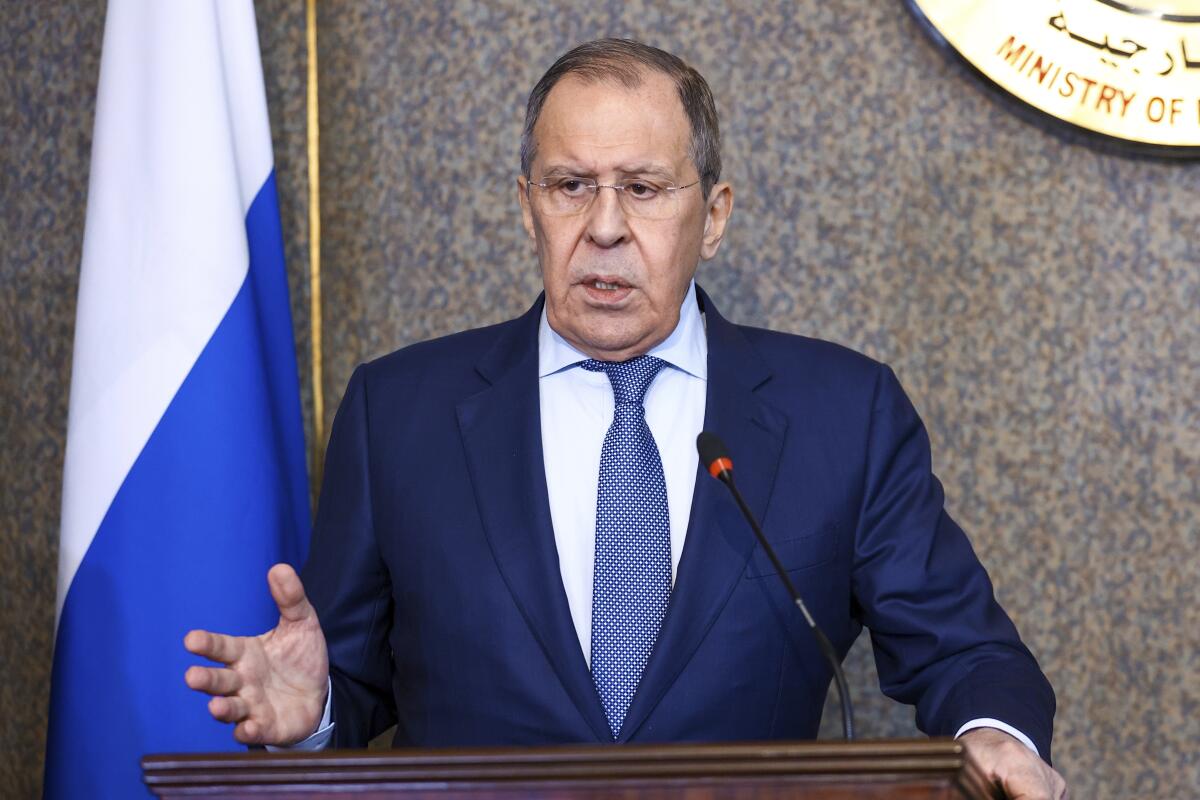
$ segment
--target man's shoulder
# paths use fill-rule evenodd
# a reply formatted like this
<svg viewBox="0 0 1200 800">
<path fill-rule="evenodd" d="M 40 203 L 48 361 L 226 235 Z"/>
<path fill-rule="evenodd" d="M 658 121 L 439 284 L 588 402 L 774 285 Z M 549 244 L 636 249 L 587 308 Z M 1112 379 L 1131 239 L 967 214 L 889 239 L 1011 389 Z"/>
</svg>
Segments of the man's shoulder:
<svg viewBox="0 0 1200 800">
<path fill-rule="evenodd" d="M 436 365 L 467 361 L 473 365 L 472 355 L 476 359 L 482 358 L 496 343 L 500 338 L 511 334 L 522 318 L 518 317 L 491 325 L 468 329 L 410 344 L 367 362 L 367 366 L 375 370 L 386 370 L 427 363 Z"/>
<path fill-rule="evenodd" d="M 785 381 L 794 380 L 808 381 L 817 374 L 828 380 L 836 377 L 841 380 L 872 383 L 878 379 L 881 370 L 888 369 L 882 363 L 849 347 L 832 341 L 757 327 L 737 325 L 737 329 L 768 366 L 776 377 Z"/>
<path fill-rule="evenodd" d="M 697 286 L 702 309 L 709 310 L 708 329 L 710 364 L 714 353 L 725 362 L 722 367 L 731 367 L 752 377 L 755 373 L 762 378 L 769 373 L 774 390 L 789 389 L 797 382 L 812 386 L 815 378 L 823 378 L 822 382 L 861 384 L 872 385 L 887 368 L 879 362 L 849 347 L 827 340 L 765 328 L 735 323 L 722 315 L 705 292 Z"/>
<path fill-rule="evenodd" d="M 462 331 L 411 344 L 361 364 L 357 371 L 372 393 L 397 389 L 407 392 L 436 386 L 469 388 L 478 384 L 482 380 L 477 368 L 501 341 L 519 338 L 522 317 L 491 325 Z"/>
</svg>

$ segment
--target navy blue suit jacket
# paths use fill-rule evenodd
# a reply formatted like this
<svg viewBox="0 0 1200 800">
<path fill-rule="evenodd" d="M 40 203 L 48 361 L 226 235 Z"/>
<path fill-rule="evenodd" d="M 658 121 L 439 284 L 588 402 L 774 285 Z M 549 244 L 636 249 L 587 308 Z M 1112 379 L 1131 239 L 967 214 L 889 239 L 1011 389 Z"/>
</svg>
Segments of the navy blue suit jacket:
<svg viewBox="0 0 1200 800">
<path fill-rule="evenodd" d="M 542 301 L 517 320 L 407 347 L 356 370 L 333 426 L 312 548 L 302 576 L 329 643 L 336 747 L 358 747 L 396 722 L 396 746 L 506 745 L 612 741 L 573 626 L 561 579 L 549 512 L 539 420 L 537 334 Z M 705 425 L 730 445 L 740 486 L 814 615 L 840 653 L 845 654 L 865 624 L 871 631 L 882 688 L 888 695 L 916 706 L 918 726 L 931 735 L 951 735 L 968 719 L 994 716 L 1025 731 L 1048 759 L 1055 697 L 993 593 L 991 583 L 963 533 L 944 511 L 942 488 L 932 474 L 926 431 L 889 368 L 834 344 L 730 324 L 700 292 L 706 316 L 709 366 Z M 618 741 L 795 739 L 815 737 L 831 674 L 727 491 L 698 466 L 690 523 L 667 615 Z"/>
</svg>

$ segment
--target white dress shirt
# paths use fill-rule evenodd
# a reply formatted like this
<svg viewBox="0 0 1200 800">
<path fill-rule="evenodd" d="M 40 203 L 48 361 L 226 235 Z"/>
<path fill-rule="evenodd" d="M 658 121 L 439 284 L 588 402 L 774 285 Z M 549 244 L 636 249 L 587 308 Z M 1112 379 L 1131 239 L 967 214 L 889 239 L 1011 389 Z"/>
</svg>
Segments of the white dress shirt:
<svg viewBox="0 0 1200 800">
<path fill-rule="evenodd" d="M 539 389 L 543 456 L 551 516 L 563 583 L 582 652 L 590 665 L 591 623 L 597 494 L 602 444 L 614 417 L 614 396 L 607 373 L 584 370 L 577 365 L 588 358 L 551 329 L 543 310 L 539 332 Z M 670 521 L 672 587 L 688 527 L 698 461 L 695 442 L 703 427 L 707 380 L 707 343 L 693 283 L 682 304 L 679 323 L 669 337 L 647 353 L 668 364 L 655 377 L 644 395 L 645 418 L 657 445 L 663 465 Z"/>
<path fill-rule="evenodd" d="M 543 309 L 538 336 L 540 413 L 544 464 L 551 516 L 563 584 L 582 653 L 590 665 L 592 594 L 598 478 L 602 444 L 615 412 L 612 388 L 606 373 L 586 371 L 577 365 L 589 357 L 574 348 L 550 327 Z M 707 340 L 693 282 L 687 291 L 674 332 L 647 353 L 668 363 L 650 384 L 643 401 L 648 425 L 660 452 L 664 472 L 670 521 L 672 588 L 687 531 L 697 471 L 696 438 L 703 428 L 707 383 Z M 317 750 L 326 747 L 332 735 L 330 691 L 319 728 L 311 737 L 286 749 Z M 989 727 L 1005 731 L 1038 753 L 1028 736 L 997 719 L 974 719 L 961 726 L 955 738 L 974 728 Z"/>
</svg>

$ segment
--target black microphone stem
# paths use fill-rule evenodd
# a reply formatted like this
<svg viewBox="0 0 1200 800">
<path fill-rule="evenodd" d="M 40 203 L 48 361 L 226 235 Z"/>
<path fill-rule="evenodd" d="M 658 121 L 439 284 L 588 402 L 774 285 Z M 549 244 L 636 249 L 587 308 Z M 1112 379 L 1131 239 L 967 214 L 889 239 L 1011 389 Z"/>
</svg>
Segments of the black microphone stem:
<svg viewBox="0 0 1200 800">
<path fill-rule="evenodd" d="M 799 593 L 788 576 L 774 549 L 768 541 L 737 487 L 729 470 L 723 470 L 716 477 L 724 483 L 730 490 L 743 515 L 749 523 L 758 541 L 767 555 L 787 589 L 795 605 L 801 612 L 816 640 L 819 648 L 831 666 L 838 691 L 841 711 L 843 732 L 845 740 L 850 741 L 854 740 L 853 717 L 847 684 L 836 653 L 831 643 L 812 617 Z"/>
</svg>

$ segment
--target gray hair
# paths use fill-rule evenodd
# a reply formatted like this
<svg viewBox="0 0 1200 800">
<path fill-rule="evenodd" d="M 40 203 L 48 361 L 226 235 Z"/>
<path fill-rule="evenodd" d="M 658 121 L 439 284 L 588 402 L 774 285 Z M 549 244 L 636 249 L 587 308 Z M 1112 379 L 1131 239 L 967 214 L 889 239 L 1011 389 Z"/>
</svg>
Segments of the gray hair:
<svg viewBox="0 0 1200 800">
<path fill-rule="evenodd" d="M 528 178 L 537 151 L 533 131 L 550 91 L 566 75 L 576 75 L 588 81 L 612 80 L 628 88 L 640 87 L 646 70 L 657 71 L 672 79 L 691 126 L 690 157 L 699 174 L 705 197 L 719 179 L 721 171 L 720 135 L 717 111 L 710 88 L 702 75 L 675 55 L 631 39 L 606 38 L 581 44 L 560 57 L 540 79 L 529 95 L 520 151 L 522 173 Z"/>
</svg>

